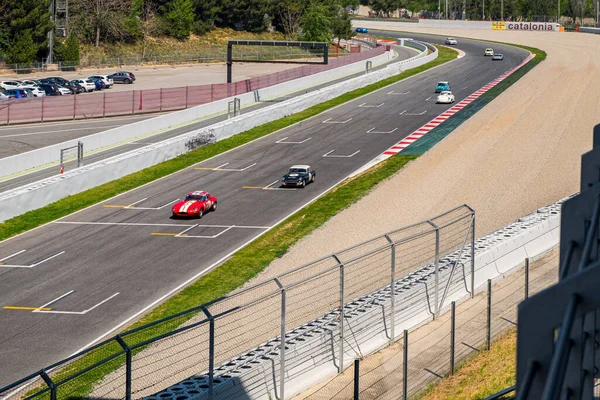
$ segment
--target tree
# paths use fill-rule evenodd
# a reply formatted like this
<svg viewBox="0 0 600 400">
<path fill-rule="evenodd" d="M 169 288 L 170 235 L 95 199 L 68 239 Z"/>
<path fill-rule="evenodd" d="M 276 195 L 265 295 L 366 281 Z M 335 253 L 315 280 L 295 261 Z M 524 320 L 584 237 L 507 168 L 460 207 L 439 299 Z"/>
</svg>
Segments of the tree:
<svg viewBox="0 0 600 400">
<path fill-rule="evenodd" d="M 382 14 L 388 17 L 390 16 L 390 14 L 401 8 L 401 0 L 370 0 L 369 5 L 377 15 Z"/>
<path fill-rule="evenodd" d="M 166 12 L 164 16 L 167 22 L 167 29 L 170 36 L 180 40 L 188 38 L 192 29 L 195 17 L 192 0 L 171 0 L 169 4 L 166 7 Z"/>
<path fill-rule="evenodd" d="M 31 39 L 37 57 L 43 57 L 47 56 L 47 35 L 53 26 L 50 19 L 50 13 L 48 7 L 48 0 L 0 0 L 0 50 L 6 54 L 14 56 L 19 53 L 18 59 L 25 54 L 29 54 L 30 48 L 22 52 L 18 49 L 12 49 L 15 43 L 21 40 L 25 31 L 29 31 L 28 35 Z"/>
<path fill-rule="evenodd" d="M 304 10 L 304 3 L 300 0 L 282 0 L 277 6 L 278 27 L 283 30 L 286 37 L 291 40 L 296 39 L 299 33 L 302 17 Z"/>
<path fill-rule="evenodd" d="M 88 42 L 94 43 L 97 48 L 100 44 L 101 39 L 108 41 L 119 41 L 132 39 L 131 34 L 126 25 L 125 19 L 131 11 L 132 5 L 132 0 L 70 0 L 69 5 L 71 30 L 81 38 L 85 38 Z"/>
<path fill-rule="evenodd" d="M 38 49 L 34 42 L 31 30 L 27 29 L 19 34 L 10 44 L 10 46 L 7 52 L 7 61 L 11 64 L 30 64 L 35 61 Z"/>
<path fill-rule="evenodd" d="M 355 34 L 355 32 L 352 28 L 352 23 L 350 15 L 345 9 L 341 9 L 341 10 L 332 21 L 332 31 L 333 35 L 337 38 L 337 45 L 339 48 L 341 39 L 348 40 L 352 38 Z"/>
<path fill-rule="evenodd" d="M 315 1 L 312 1 L 306 9 L 302 21 L 302 36 L 303 40 L 310 41 L 329 42 L 331 35 L 331 17 L 326 6 Z"/>
</svg>

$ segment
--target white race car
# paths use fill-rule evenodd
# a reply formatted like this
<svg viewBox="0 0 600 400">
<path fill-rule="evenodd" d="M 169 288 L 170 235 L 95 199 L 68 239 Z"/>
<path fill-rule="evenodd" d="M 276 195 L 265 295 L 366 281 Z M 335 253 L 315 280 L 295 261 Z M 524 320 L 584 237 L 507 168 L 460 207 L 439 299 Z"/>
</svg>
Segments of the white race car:
<svg viewBox="0 0 600 400">
<path fill-rule="evenodd" d="M 486 48 L 484 54 L 486 56 L 493 56 L 494 54 L 494 52 L 492 48 Z"/>
<path fill-rule="evenodd" d="M 458 44 L 456 39 L 452 38 L 453 37 L 449 37 L 445 39 L 445 44 L 448 45 L 456 45 Z"/>
<path fill-rule="evenodd" d="M 454 94 L 450 91 L 443 91 L 438 95 L 437 99 L 437 103 L 446 104 L 454 103 L 455 102 L 455 98 Z"/>
</svg>

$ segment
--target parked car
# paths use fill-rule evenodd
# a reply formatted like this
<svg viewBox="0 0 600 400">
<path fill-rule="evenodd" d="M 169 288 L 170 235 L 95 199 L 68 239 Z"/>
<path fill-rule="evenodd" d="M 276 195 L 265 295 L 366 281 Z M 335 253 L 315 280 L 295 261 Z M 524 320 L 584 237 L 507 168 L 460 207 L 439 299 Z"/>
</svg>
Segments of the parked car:
<svg viewBox="0 0 600 400">
<path fill-rule="evenodd" d="M 285 187 L 290 186 L 300 186 L 304 188 L 307 184 L 315 181 L 316 177 L 316 171 L 312 169 L 307 165 L 295 165 L 290 167 L 287 174 L 284 175 L 281 180 L 281 184 Z"/>
<path fill-rule="evenodd" d="M 22 82 L 18 81 L 14 80 L 16 81 L 4 81 L 0 82 L 0 87 L 3 89 L 15 89 L 19 87 L 21 83 Z"/>
<path fill-rule="evenodd" d="M 108 75 L 96 75 L 88 77 L 88 79 L 98 79 L 102 80 L 105 85 L 107 89 L 111 87 L 114 83 L 113 79 Z"/>
<path fill-rule="evenodd" d="M 40 82 L 35 80 L 23 80 L 25 81 L 21 81 L 20 87 L 35 87 L 39 86 Z"/>
<path fill-rule="evenodd" d="M 359 27 L 355 29 L 356 32 L 361 33 L 368 33 L 368 29 L 366 28 Z"/>
<path fill-rule="evenodd" d="M 54 83 L 61 85 L 67 84 L 69 81 L 61 77 L 50 77 L 45 79 L 53 82 Z"/>
<path fill-rule="evenodd" d="M 502 54 L 497 53 L 492 56 L 492 60 L 503 60 L 504 57 L 503 54 Z"/>
<path fill-rule="evenodd" d="M 451 90 L 450 85 L 448 81 L 442 81 L 438 82 L 435 89 L 435 93 L 440 93 L 444 91 L 449 91 Z"/>
<path fill-rule="evenodd" d="M 5 100 L 7 100 L 11 98 L 11 97 L 7 95 L 3 92 L 0 92 L 0 101 Z"/>
<path fill-rule="evenodd" d="M 33 96 L 34 97 L 45 97 L 46 95 L 45 91 L 39 88 L 39 86 L 22 86 L 18 88 L 20 89 L 24 89 L 30 92 Z"/>
<path fill-rule="evenodd" d="M 75 83 L 76 83 L 80 86 L 81 86 L 84 91 L 89 92 L 96 90 L 96 85 L 94 80 L 88 79 L 77 79 L 70 82 Z"/>
<path fill-rule="evenodd" d="M 70 88 L 66 86 L 59 84 L 57 84 L 58 89 L 62 95 L 70 95 L 75 94 L 74 91 Z"/>
<path fill-rule="evenodd" d="M 18 89 L 9 89 L 4 91 L 5 94 L 12 98 L 27 98 L 34 97 L 33 92 L 32 94 L 30 90 L 21 88 L 16 88 Z"/>
<path fill-rule="evenodd" d="M 78 94 L 84 92 L 83 88 L 78 83 L 74 83 L 70 81 L 68 82 L 59 86 L 70 89 L 73 93 L 74 94 Z"/>
<path fill-rule="evenodd" d="M 40 83 L 39 88 L 45 92 L 47 96 L 57 96 L 62 95 L 61 91 L 59 89 L 58 85 L 49 83 L 46 84 L 41 84 Z"/>
<path fill-rule="evenodd" d="M 456 39 L 451 37 L 449 37 L 445 39 L 445 44 L 448 45 L 456 45 L 458 44 Z"/>
<path fill-rule="evenodd" d="M 133 83 L 136 79 L 134 74 L 129 72 L 123 71 L 119 71 L 109 76 L 115 83 L 122 83 L 129 84 Z"/>
</svg>

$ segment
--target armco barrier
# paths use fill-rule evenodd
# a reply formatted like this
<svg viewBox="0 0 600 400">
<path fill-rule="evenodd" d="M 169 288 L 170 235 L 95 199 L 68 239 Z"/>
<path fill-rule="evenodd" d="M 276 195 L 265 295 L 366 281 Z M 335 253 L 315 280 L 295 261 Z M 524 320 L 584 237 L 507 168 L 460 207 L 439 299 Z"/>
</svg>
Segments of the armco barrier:
<svg viewBox="0 0 600 400">
<path fill-rule="evenodd" d="M 59 149 L 72 146 L 80 140 L 84 143 L 84 149 L 86 153 L 132 140 L 141 136 L 147 136 L 154 132 L 156 133 L 220 113 L 227 109 L 227 105 L 231 98 L 226 98 L 216 101 L 149 119 L 86 136 L 82 138 L 70 140 L 61 143 L 0 159 L 0 177 L 5 177 L 35 168 L 58 163 Z M 255 102 L 255 95 L 259 95 L 262 100 L 266 100 L 343 77 L 364 70 L 364 63 L 361 61 L 305 77 L 266 87 L 262 89 L 237 96 L 244 106 Z M 390 52 L 385 52 L 381 47 L 368 53 L 372 58 L 368 59 L 375 65 L 379 65 L 389 60 Z"/>
<path fill-rule="evenodd" d="M 357 77 L 269 106 L 256 110 L 240 116 L 151 145 L 132 151 L 47 179 L 20 187 L 0 194 L 0 222 L 31 210 L 36 209 L 70 195 L 75 194 L 175 157 L 192 149 L 197 141 L 208 139 L 218 141 L 260 125 L 300 111 L 338 96 L 342 94 L 368 85 L 398 74 L 404 70 L 417 67 L 437 58 L 438 50 L 426 56 L 420 55 L 411 59 L 389 65 L 385 68 Z M 125 128 L 130 129 L 139 124 L 134 124 Z M 2 167 L 3 158 L 0 162 L 0 170 Z"/>
</svg>

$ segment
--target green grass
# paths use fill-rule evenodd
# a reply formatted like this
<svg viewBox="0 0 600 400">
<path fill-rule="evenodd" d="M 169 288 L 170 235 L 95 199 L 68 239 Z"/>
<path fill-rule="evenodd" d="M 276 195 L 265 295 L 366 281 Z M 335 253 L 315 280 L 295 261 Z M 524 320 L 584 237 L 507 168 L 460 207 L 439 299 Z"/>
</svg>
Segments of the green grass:
<svg viewBox="0 0 600 400">
<path fill-rule="evenodd" d="M 390 177 L 417 156 L 395 156 L 353 179 L 349 180 L 298 212 L 235 254 L 221 266 L 202 277 L 157 307 L 127 329 L 135 328 L 219 298 L 236 289 L 258 274 L 274 260 L 284 255 L 293 244 L 323 224 L 330 218 L 362 197 L 378 183 Z M 457 53 L 452 49 L 439 48 L 440 53 L 437 59 L 427 64 L 354 91 L 285 118 L 265 124 L 227 139 L 187 153 L 176 158 L 70 197 L 60 200 L 41 209 L 24 214 L 7 221 L 0 226 L 0 240 L 28 230 L 147 183 L 194 165 L 201 161 L 316 115 L 334 107 L 456 58 Z M 58 393 L 59 398 L 74 398 L 88 394 L 99 380 L 122 365 L 122 356 L 90 370 L 64 386 Z M 122 351 L 117 342 L 111 341 L 90 352 L 55 374 L 54 381 L 60 381 Z M 130 346 L 171 330 L 195 314 L 191 313 L 182 317 L 127 337 Z M 31 395 L 40 388 L 31 390 Z"/>
</svg>

